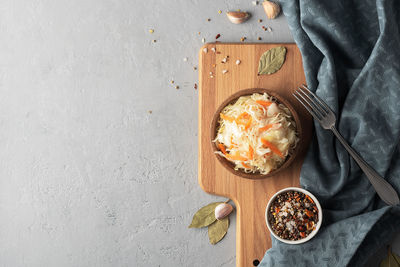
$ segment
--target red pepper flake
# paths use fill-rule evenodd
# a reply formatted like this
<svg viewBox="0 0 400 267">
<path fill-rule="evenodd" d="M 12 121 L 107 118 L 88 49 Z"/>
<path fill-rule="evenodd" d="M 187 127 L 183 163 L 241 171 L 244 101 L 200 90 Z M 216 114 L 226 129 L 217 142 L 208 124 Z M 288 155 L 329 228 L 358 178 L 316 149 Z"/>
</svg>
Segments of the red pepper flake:
<svg viewBox="0 0 400 267">
<path fill-rule="evenodd" d="M 306 215 L 310 218 L 312 218 L 314 215 L 312 212 L 306 209 L 305 212 Z"/>
<path fill-rule="evenodd" d="M 307 199 L 312 203 L 313 203 L 315 202 L 311 199 L 312 198 L 307 195 L 306 196 L 306 200 Z"/>
<path fill-rule="evenodd" d="M 216 54 L 221 54 L 221 52 L 219 51 L 217 51 Z"/>
<path fill-rule="evenodd" d="M 216 39 L 218 39 L 221 35 L 222 34 L 217 34 L 215 38 Z"/>
<path fill-rule="evenodd" d="M 304 225 L 300 225 L 299 224 L 298 229 L 300 232 L 304 232 L 306 229 Z"/>
</svg>

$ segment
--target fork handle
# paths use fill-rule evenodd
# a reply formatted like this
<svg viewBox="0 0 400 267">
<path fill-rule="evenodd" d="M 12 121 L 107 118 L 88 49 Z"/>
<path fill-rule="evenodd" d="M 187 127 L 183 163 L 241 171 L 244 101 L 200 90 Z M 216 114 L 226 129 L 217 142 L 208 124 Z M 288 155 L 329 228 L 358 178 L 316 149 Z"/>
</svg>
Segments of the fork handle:
<svg viewBox="0 0 400 267">
<path fill-rule="evenodd" d="M 370 166 L 346 141 L 343 137 L 338 131 L 335 126 L 332 126 L 331 129 L 334 134 L 338 139 L 344 147 L 353 158 L 365 174 L 375 189 L 377 193 L 382 200 L 389 205 L 393 206 L 398 205 L 400 201 L 397 193 L 391 185 Z"/>
</svg>

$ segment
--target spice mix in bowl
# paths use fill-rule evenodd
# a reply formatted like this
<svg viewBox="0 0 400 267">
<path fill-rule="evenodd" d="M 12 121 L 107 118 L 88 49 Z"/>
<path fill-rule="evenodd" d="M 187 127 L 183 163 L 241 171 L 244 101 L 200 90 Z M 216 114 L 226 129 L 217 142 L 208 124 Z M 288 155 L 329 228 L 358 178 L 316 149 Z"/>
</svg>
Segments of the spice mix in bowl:
<svg viewBox="0 0 400 267">
<path fill-rule="evenodd" d="M 322 223 L 322 209 L 316 197 L 306 190 L 294 187 L 290 187 L 279 191 L 270 199 L 266 209 L 266 222 L 269 230 L 275 238 L 285 243 L 292 244 L 298 244 L 306 242 L 316 235 Z"/>
</svg>

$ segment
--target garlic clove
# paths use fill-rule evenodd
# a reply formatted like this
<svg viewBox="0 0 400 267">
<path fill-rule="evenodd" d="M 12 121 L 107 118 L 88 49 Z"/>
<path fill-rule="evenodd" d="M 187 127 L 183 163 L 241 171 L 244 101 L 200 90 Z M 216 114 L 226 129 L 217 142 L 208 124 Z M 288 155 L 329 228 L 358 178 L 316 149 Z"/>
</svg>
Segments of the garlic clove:
<svg viewBox="0 0 400 267">
<path fill-rule="evenodd" d="M 230 21 L 235 24 L 239 24 L 245 22 L 250 16 L 250 14 L 246 12 L 234 11 L 229 11 L 231 12 L 227 12 L 227 16 Z"/>
<path fill-rule="evenodd" d="M 229 204 L 225 203 L 220 203 L 215 209 L 215 218 L 218 220 L 220 220 L 226 217 L 233 211 L 233 207 Z"/>
<path fill-rule="evenodd" d="M 274 2 L 268 1 L 264 1 L 262 4 L 264 8 L 264 10 L 266 14 L 269 19 L 275 19 L 279 14 L 281 10 L 280 5 Z"/>
</svg>

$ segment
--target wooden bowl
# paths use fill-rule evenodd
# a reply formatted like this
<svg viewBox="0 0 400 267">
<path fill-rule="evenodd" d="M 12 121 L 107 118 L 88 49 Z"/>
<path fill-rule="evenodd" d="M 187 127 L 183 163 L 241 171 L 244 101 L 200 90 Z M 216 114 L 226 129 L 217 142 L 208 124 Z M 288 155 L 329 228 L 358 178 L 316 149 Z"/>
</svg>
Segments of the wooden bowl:
<svg viewBox="0 0 400 267">
<path fill-rule="evenodd" d="M 291 113 L 296 124 L 296 129 L 297 135 L 300 141 L 302 137 L 301 135 L 302 131 L 299 117 L 297 113 L 291 104 L 285 99 L 278 94 L 274 92 L 270 91 L 266 89 L 256 88 L 250 89 L 245 89 L 238 92 L 232 95 L 223 102 L 218 108 L 214 114 L 211 124 L 211 138 L 210 143 L 212 147 L 213 152 L 219 151 L 216 142 L 213 142 L 216 136 L 219 125 L 218 121 L 219 121 L 221 111 L 228 105 L 234 103 L 238 98 L 242 96 L 251 95 L 255 93 L 259 93 L 261 94 L 266 93 L 271 96 L 275 98 L 277 103 L 285 105 Z M 255 173 L 246 173 L 241 170 L 234 170 L 235 165 L 223 157 L 215 153 L 214 154 L 217 158 L 220 163 L 229 171 L 235 175 L 245 178 L 252 179 L 261 179 L 273 176 L 279 172 L 287 168 L 293 161 L 298 153 L 300 145 L 298 143 L 297 146 L 290 152 L 285 161 L 280 167 L 274 170 L 267 174 Z"/>
</svg>

